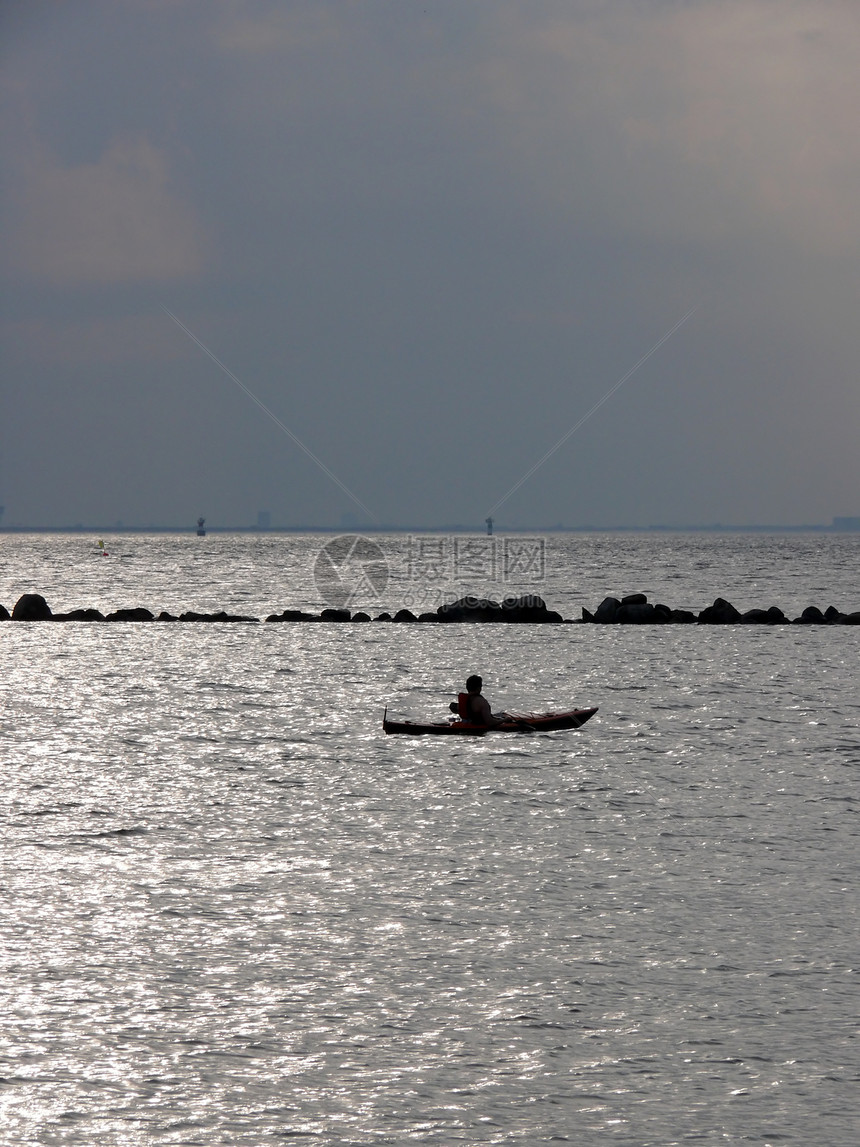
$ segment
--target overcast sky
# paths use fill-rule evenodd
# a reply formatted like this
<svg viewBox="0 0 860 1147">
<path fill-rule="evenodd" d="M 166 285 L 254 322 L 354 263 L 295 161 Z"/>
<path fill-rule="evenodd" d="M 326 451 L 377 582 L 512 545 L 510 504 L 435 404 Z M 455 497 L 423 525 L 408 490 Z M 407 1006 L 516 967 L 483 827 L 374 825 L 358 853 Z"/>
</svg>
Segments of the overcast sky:
<svg viewBox="0 0 860 1147">
<path fill-rule="evenodd" d="M 801 524 L 860 514 L 860 4 L 846 0 L 198 0 L 4 0 L 0 13 L 3 112 L 3 342 L 0 483 L 5 525 L 105 524 L 252 525 L 264 509 L 274 524 L 378 522 L 423 525 L 482 522 L 491 508 L 499 525 Z M 508 498 L 504 496 L 695 305 L 685 323 Z M 165 307 L 234 375 L 232 379 L 166 314 Z"/>
</svg>

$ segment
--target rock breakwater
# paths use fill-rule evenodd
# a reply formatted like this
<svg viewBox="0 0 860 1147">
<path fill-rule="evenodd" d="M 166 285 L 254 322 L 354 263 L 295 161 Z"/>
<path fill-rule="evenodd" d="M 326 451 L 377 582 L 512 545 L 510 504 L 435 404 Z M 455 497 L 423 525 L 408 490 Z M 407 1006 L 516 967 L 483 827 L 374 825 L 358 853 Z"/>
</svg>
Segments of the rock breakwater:
<svg viewBox="0 0 860 1147">
<path fill-rule="evenodd" d="M 501 602 L 486 598 L 465 597 L 418 615 L 405 608 L 393 613 L 383 612 L 373 618 L 365 611 L 352 613 L 347 609 L 326 608 L 317 614 L 290 608 L 265 618 L 267 623 L 359 623 L 368 622 L 453 624 L 596 624 L 641 625 L 690 624 L 705 625 L 860 625 L 860 610 L 841 610 L 830 604 L 823 609 L 814 605 L 807 606 L 799 616 L 789 617 L 777 605 L 741 611 L 722 597 L 698 611 L 649 602 L 645 594 L 635 593 L 622 598 L 606 597 L 593 612 L 582 606 L 580 619 L 566 619 L 559 612 L 549 609 L 543 599 L 536 595 L 504 598 Z M 104 615 L 96 608 L 81 608 L 55 614 L 42 594 L 26 593 L 17 600 L 11 613 L 0 604 L 0 620 L 24 621 L 87 622 L 259 623 L 260 618 L 224 612 L 206 613 L 188 611 L 176 615 L 163 611 L 156 615 L 145 607 L 122 608 Z"/>
</svg>

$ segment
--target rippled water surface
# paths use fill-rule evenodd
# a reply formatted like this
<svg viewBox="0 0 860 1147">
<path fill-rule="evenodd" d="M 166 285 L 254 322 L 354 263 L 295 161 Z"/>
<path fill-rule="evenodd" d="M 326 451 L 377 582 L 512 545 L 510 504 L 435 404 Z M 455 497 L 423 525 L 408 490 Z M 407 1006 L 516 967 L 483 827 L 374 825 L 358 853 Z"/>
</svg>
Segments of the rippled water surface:
<svg viewBox="0 0 860 1147">
<path fill-rule="evenodd" d="M 0 1080 L 0 1142 L 12 1144 L 485 1144 L 816 1144 L 844 1147 L 857 1143 L 858 768 L 860 761 L 858 627 L 668 627 L 5 623 L 0 628 L 3 763 Z M 55 610 L 85 606 L 267 613 L 325 605 L 312 573 L 321 538 L 110 538 L 108 559 L 86 537 L 4 537 L 0 599 L 9 608 L 23 591 L 43 592 Z M 790 616 L 810 604 L 860 610 L 860 546 L 856 537 L 646 537 L 550 538 L 540 586 L 549 605 L 572 617 L 607 595 L 641 590 L 674 606 L 700 608 L 721 594 L 741 608 L 779 604 Z M 383 737 L 381 711 L 439 719 L 469 671 L 482 671 L 495 708 L 601 707 L 582 731 L 476 739 Z M 390 578 L 377 606 L 396 607 L 415 581 L 389 538 Z"/>
</svg>

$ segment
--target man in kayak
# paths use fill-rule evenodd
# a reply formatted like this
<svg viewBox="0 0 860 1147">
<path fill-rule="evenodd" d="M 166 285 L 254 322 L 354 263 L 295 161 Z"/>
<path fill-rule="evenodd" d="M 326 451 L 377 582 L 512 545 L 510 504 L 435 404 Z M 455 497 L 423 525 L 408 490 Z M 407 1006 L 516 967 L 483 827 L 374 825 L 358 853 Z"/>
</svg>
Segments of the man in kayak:
<svg viewBox="0 0 860 1147">
<path fill-rule="evenodd" d="M 493 714 L 489 704 L 482 694 L 482 678 L 478 675 L 472 675 L 466 681 L 466 694 L 459 694 L 458 702 L 451 704 L 450 708 L 463 720 L 488 727 L 502 724 L 506 718 L 506 714 Z"/>
</svg>

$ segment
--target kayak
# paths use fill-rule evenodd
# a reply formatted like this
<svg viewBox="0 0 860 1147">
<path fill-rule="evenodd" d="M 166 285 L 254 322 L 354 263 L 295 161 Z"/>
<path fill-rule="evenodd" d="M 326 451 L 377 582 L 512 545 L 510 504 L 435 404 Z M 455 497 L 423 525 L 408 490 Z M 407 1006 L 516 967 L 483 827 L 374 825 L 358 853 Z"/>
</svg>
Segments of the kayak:
<svg viewBox="0 0 860 1147">
<path fill-rule="evenodd" d="M 599 710 L 595 707 L 559 712 L 538 714 L 532 713 L 510 713 L 501 724 L 488 727 L 456 719 L 447 722 L 431 723 L 404 722 L 392 721 L 387 718 L 387 709 L 383 719 L 383 731 L 387 734 L 430 735 L 455 735 L 478 736 L 488 733 L 526 733 L 578 729 Z"/>
</svg>

